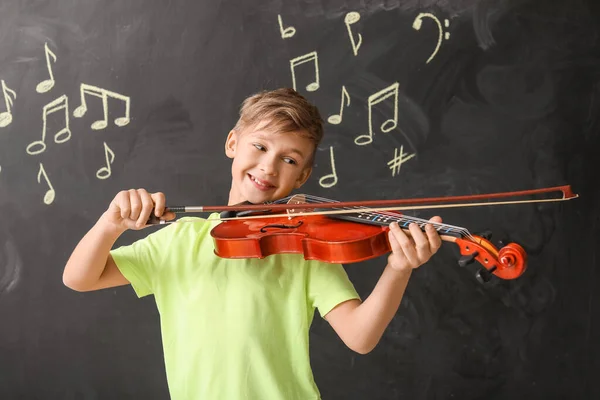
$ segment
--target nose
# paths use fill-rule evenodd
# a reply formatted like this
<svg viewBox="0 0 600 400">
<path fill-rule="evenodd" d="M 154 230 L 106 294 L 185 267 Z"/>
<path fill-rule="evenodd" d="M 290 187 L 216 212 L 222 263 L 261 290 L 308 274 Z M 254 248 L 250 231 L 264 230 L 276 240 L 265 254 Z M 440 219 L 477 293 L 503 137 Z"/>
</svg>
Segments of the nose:
<svg viewBox="0 0 600 400">
<path fill-rule="evenodd" d="M 277 162 L 276 157 L 274 157 L 267 155 L 262 156 L 260 162 L 260 166 L 261 172 L 262 170 L 265 175 L 269 175 L 274 176 L 277 174 L 276 163 Z"/>
</svg>

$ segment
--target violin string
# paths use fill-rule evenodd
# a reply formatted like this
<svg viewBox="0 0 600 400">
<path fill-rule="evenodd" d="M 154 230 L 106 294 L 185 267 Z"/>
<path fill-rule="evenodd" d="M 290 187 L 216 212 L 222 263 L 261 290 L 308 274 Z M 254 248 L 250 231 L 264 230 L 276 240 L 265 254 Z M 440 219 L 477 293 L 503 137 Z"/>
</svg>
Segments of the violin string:
<svg viewBox="0 0 600 400">
<path fill-rule="evenodd" d="M 451 231 L 456 232 L 463 237 L 467 237 L 471 239 L 474 239 L 470 232 L 466 228 L 430 221 L 415 217 L 389 212 L 383 212 L 375 213 L 368 211 L 370 208 L 356 207 L 351 208 L 349 207 L 343 207 L 338 209 L 353 211 L 369 216 L 373 220 L 379 218 L 383 218 L 385 223 L 391 219 L 391 222 L 401 222 L 404 227 L 406 227 L 411 223 L 416 223 L 422 229 L 426 224 L 430 224 L 435 227 L 438 232 L 445 229 L 446 233 Z M 308 203 L 314 202 L 317 203 L 336 203 L 337 201 L 324 198 L 312 195 L 304 195 Z M 364 209 L 367 211 L 360 211 Z"/>
</svg>

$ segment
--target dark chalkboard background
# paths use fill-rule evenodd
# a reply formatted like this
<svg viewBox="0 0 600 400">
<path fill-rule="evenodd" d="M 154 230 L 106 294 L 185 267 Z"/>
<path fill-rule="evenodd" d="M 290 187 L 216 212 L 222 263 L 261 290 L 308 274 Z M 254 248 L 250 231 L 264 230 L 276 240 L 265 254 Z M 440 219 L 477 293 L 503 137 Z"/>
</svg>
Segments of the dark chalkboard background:
<svg viewBox="0 0 600 400">
<path fill-rule="evenodd" d="M 340 125 L 326 124 L 326 136 L 317 154 L 314 173 L 302 192 L 343 200 L 476 194 L 570 184 L 581 198 L 565 203 L 474 208 L 439 212 L 447 223 L 468 227 L 472 232 L 491 229 L 495 238 L 520 242 L 529 254 L 529 268 L 520 279 L 479 284 L 470 270 L 457 267 L 455 245 L 448 244 L 412 277 L 403 303 L 376 350 L 364 357 L 347 350 L 326 322 L 316 317 L 311 334 L 313 368 L 324 399 L 588 399 L 600 397 L 597 254 L 599 234 L 598 163 L 593 159 L 600 148 L 599 5 L 595 0 L 547 1 L 406 0 L 288 1 L 44 1 L 3 1 L 0 7 L 0 76 L 12 101 L 12 121 L 0 130 L 0 399 L 168 399 L 157 312 L 152 297 L 138 300 L 129 286 L 90 293 L 77 293 L 62 286 L 62 269 L 72 249 L 121 189 L 140 187 L 165 192 L 170 204 L 223 204 L 227 201 L 230 163 L 222 151 L 225 136 L 235 122 L 240 101 L 256 91 L 292 85 L 290 60 L 316 50 L 319 58 L 320 89 L 307 92 L 312 67 L 307 63 L 297 68 L 298 90 L 319 107 L 325 119 L 339 112 L 342 84 L 352 98 Z M 95 131 L 90 125 L 103 117 L 101 99 L 87 95 L 88 113 L 76 119 L 82 83 L 130 97 L 131 122 L 119 127 L 113 120 L 123 116 L 124 102 L 109 97 L 107 128 Z M 373 108 L 373 143 L 358 147 L 354 138 L 368 133 L 368 97 L 397 82 L 399 89 L 397 128 L 382 133 L 380 125 L 394 114 L 390 100 Z M 71 138 L 58 144 L 53 136 L 64 127 L 64 109 L 47 115 L 46 151 L 31 156 L 26 150 L 29 144 L 41 139 L 43 106 L 64 95 L 68 98 Z M 385 258 L 347 266 L 348 273 L 363 297 L 370 293 L 383 268 Z M 36 86 L 48 78 L 44 44 L 57 58 L 49 57 L 56 83 L 50 91 L 37 93 Z M 440 32 L 433 18 L 424 17 L 420 31 L 412 27 L 419 13 L 432 13 L 443 27 L 441 47 L 430 63 Z M 344 19 L 349 12 L 360 13 L 360 20 L 350 26 L 355 41 L 363 39 L 355 56 Z M 319 179 L 332 173 L 329 149 L 333 148 L 338 182 L 332 187 L 321 187 Z M 394 172 L 388 166 L 396 148 L 413 157 Z M 115 155 L 108 180 L 95 176 L 106 163 L 105 142 Z M 46 186 L 40 163 L 56 192 L 52 204 L 44 204 Z M 295 27 L 294 37 L 282 38 L 277 15 L 281 15 L 283 27 Z M 128 244 L 148 231 L 124 234 L 117 244 Z M 415 215 L 429 218 L 433 213 L 423 211 Z"/>
</svg>

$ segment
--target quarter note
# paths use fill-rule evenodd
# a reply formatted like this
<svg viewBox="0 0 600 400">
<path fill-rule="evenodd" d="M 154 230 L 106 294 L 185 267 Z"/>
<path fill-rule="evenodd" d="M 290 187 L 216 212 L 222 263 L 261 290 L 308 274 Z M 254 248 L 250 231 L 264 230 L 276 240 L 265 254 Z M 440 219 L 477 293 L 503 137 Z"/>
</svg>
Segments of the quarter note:
<svg viewBox="0 0 600 400">
<path fill-rule="evenodd" d="M 43 176 L 45 180 L 48 187 L 48 189 L 45 194 L 43 200 L 46 205 L 50 205 L 54 201 L 55 197 L 55 191 L 52 185 L 44 168 L 42 163 L 40 163 L 40 166 L 37 178 L 38 183 L 41 183 L 41 177 Z"/>
<path fill-rule="evenodd" d="M 115 154 L 114 153 L 104 141 L 105 158 L 106 160 L 106 166 L 101 167 L 96 173 L 96 177 L 101 180 L 109 178 L 111 175 L 111 165 L 113 162 L 115 158 Z M 110 161 L 109 158 L 109 154 L 110 156 Z"/>
<path fill-rule="evenodd" d="M 343 117 L 344 101 L 344 97 L 348 98 L 347 99 L 347 103 L 346 106 L 350 106 L 350 97 L 347 91 L 346 90 L 345 86 L 342 86 L 342 90 L 341 101 L 340 110 L 339 114 L 336 114 L 332 115 L 328 118 L 328 122 L 331 124 L 336 124 L 336 125 L 341 123 Z"/>
<path fill-rule="evenodd" d="M 353 51 L 354 55 L 356 56 L 360 47 L 362 43 L 362 36 L 359 32 L 358 37 L 358 42 L 355 42 L 350 25 L 354 24 L 360 20 L 360 14 L 357 12 L 350 12 L 346 14 L 344 21 L 347 28 Z"/>
<path fill-rule="evenodd" d="M 335 166 L 334 152 L 332 146 L 330 146 L 330 161 L 332 170 L 332 174 L 325 175 L 319 179 L 319 185 L 325 188 L 329 188 L 337 184 L 338 179 Z"/>
<path fill-rule="evenodd" d="M 373 134 L 372 107 L 393 96 L 394 98 L 394 115 L 392 119 L 389 119 L 383 122 L 380 128 L 382 132 L 388 132 L 396 128 L 398 116 L 398 93 L 399 83 L 397 82 L 384 89 L 368 97 L 368 121 L 369 133 L 366 135 L 361 135 L 355 138 L 355 144 L 360 145 L 365 145 L 371 143 L 373 140 Z"/>
<path fill-rule="evenodd" d="M 7 87 L 4 80 L 1 81 L 3 95 L 5 101 L 6 111 L 0 113 L 0 127 L 5 127 L 9 125 L 12 121 L 12 111 L 13 101 L 17 98 L 16 92 Z"/>
<path fill-rule="evenodd" d="M 45 55 L 47 68 L 49 76 L 49 79 L 45 80 L 41 82 L 37 85 L 36 90 L 39 93 L 43 93 L 47 92 L 52 89 L 55 83 L 51 65 L 50 61 L 50 57 L 52 57 L 54 62 L 56 62 L 57 58 L 55 54 L 49 49 L 47 43 L 45 43 Z"/>
<path fill-rule="evenodd" d="M 314 51 L 301 56 L 295 58 L 290 61 L 290 66 L 292 75 L 293 85 L 294 90 L 297 90 L 296 86 L 295 67 L 302 64 L 310 62 L 314 62 L 315 74 L 315 80 L 311 83 L 306 86 L 306 90 L 310 92 L 315 91 L 320 88 L 319 77 L 318 56 L 316 51 Z"/>
</svg>

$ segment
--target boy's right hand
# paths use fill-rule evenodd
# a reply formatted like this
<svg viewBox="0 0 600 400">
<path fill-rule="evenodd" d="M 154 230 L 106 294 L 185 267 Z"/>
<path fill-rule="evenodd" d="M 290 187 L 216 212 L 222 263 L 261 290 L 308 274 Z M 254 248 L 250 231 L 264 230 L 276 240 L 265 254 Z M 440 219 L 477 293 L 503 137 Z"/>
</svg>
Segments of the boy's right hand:
<svg viewBox="0 0 600 400">
<path fill-rule="evenodd" d="M 124 231 L 128 229 L 136 230 L 140 230 L 148 226 L 147 223 L 152 213 L 160 219 L 168 221 L 173 219 L 177 216 L 172 212 L 165 212 L 166 202 L 164 193 L 159 192 L 153 193 L 149 193 L 144 189 L 132 189 L 119 192 L 112 201 L 109 207 L 102 217 L 105 221 L 119 231 Z"/>
</svg>

